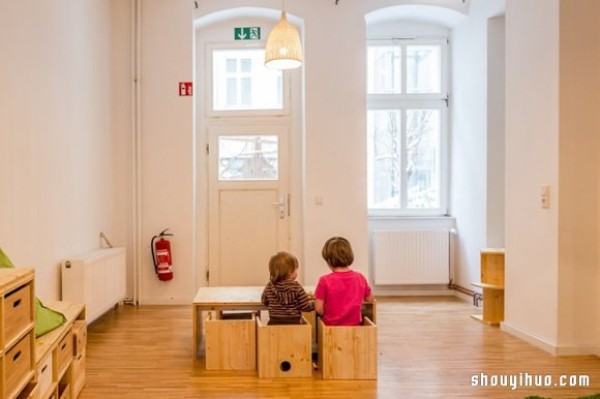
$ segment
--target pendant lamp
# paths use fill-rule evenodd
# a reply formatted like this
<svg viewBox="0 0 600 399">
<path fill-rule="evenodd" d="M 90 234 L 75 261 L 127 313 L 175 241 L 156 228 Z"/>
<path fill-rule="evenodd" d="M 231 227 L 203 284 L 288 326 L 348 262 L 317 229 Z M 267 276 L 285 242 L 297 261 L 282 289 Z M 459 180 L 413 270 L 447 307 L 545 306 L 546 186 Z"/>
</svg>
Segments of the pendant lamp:
<svg viewBox="0 0 600 399">
<path fill-rule="evenodd" d="M 281 11 L 281 20 L 277 23 L 269 34 L 266 45 L 265 54 L 265 67 L 283 70 L 296 68 L 301 66 L 303 61 L 303 56 L 302 47 L 299 34 L 295 27 L 287 21 L 286 11 Z"/>
</svg>

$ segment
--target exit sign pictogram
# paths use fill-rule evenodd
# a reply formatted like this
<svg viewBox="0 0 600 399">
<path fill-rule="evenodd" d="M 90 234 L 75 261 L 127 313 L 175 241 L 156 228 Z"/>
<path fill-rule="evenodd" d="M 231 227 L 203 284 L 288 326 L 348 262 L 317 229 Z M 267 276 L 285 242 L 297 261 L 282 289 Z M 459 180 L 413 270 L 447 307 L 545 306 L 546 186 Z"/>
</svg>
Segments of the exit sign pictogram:
<svg viewBox="0 0 600 399">
<path fill-rule="evenodd" d="M 260 27 L 234 27 L 234 40 L 261 40 L 261 31 Z"/>
</svg>

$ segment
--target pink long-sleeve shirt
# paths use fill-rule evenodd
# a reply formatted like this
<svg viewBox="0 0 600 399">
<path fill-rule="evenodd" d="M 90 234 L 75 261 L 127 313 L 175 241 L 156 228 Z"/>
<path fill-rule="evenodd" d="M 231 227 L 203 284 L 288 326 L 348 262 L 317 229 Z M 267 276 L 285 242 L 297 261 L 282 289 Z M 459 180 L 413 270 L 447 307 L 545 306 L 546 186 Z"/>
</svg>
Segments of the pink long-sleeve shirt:
<svg viewBox="0 0 600 399">
<path fill-rule="evenodd" d="M 362 321 L 361 309 L 364 299 L 371 295 L 371 289 L 365 277 L 360 273 L 350 270 L 342 272 L 333 272 L 323 276 L 319 280 L 315 292 L 315 298 L 323 301 L 324 305 L 324 313 L 322 317 L 324 323 L 328 325 L 351 326 L 360 324 Z"/>
</svg>

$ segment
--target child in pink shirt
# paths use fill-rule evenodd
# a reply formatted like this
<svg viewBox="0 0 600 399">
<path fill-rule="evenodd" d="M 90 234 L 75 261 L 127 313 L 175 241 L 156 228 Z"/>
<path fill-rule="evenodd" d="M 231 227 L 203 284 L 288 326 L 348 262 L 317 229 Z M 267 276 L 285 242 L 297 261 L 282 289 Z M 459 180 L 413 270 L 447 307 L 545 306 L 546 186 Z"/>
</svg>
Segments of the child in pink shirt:
<svg viewBox="0 0 600 399">
<path fill-rule="evenodd" d="M 350 243 L 343 237 L 334 237 L 326 241 L 322 250 L 322 255 L 332 272 L 320 278 L 314 293 L 315 301 L 315 309 L 326 325 L 349 326 L 359 325 L 362 321 L 361 309 L 363 301 L 371 302 L 374 298 L 367 280 L 362 274 L 349 269 L 349 266 L 353 263 L 354 257 Z"/>
</svg>

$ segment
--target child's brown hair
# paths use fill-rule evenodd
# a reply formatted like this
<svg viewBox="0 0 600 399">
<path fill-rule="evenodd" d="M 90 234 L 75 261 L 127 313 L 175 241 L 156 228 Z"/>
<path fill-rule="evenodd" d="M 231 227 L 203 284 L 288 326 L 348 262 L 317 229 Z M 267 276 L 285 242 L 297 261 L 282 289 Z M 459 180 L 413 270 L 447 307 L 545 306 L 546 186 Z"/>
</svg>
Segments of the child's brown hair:
<svg viewBox="0 0 600 399">
<path fill-rule="evenodd" d="M 354 256 L 352 248 L 348 240 L 342 237 L 333 237 L 328 240 L 325 243 L 322 250 L 322 256 L 329 266 L 334 268 L 350 266 L 354 260 Z"/>
<path fill-rule="evenodd" d="M 293 255 L 287 252 L 281 251 L 271 257 L 269 263 L 270 280 L 274 283 L 282 281 L 288 278 L 298 267 L 298 262 L 297 258 Z"/>
</svg>

